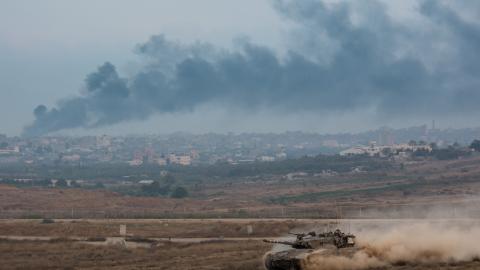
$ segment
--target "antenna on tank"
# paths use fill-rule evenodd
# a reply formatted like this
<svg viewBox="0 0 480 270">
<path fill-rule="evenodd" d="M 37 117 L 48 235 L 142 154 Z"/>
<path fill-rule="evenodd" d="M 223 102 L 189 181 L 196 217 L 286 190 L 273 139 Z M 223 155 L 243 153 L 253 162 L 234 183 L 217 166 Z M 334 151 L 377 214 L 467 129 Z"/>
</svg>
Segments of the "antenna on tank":
<svg viewBox="0 0 480 270">
<path fill-rule="evenodd" d="M 341 213 L 339 209 L 339 207 L 336 199 L 335 201 L 336 217 L 335 221 L 336 225 L 337 229 L 338 228 L 340 223 L 339 220 L 341 217 Z"/>
</svg>

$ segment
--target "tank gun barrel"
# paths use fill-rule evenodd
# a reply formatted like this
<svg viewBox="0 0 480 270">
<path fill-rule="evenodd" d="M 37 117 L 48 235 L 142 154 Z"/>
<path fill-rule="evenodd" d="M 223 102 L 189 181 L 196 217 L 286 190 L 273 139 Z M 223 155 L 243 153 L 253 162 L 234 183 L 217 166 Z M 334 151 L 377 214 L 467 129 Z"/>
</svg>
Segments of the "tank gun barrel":
<svg viewBox="0 0 480 270">
<path fill-rule="evenodd" d="M 264 239 L 263 242 L 277 244 L 281 244 L 293 246 L 295 245 L 295 243 L 287 241 L 282 241 L 270 240 Z"/>
</svg>

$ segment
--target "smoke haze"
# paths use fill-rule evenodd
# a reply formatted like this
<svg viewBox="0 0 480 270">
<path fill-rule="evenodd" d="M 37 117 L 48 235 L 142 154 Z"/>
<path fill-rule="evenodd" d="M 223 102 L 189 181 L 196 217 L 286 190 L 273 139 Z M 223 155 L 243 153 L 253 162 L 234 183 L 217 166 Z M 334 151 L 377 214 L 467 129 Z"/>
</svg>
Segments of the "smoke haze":
<svg viewBox="0 0 480 270">
<path fill-rule="evenodd" d="M 419 22 L 408 23 L 392 19 L 384 2 L 370 1 L 325 3 L 321 1 L 309 0 L 296 1 L 272 0 L 272 7 L 293 26 L 288 37 L 292 42 L 286 53 L 281 54 L 270 48 L 251 42 L 246 38 L 235 40 L 235 49 L 220 48 L 206 42 L 198 42 L 190 45 L 172 41 L 163 35 L 152 36 L 146 43 L 138 45 L 135 50 L 142 64 L 134 74 L 122 77 L 113 64 L 108 61 L 86 76 L 83 89 L 78 96 L 61 100 L 53 109 L 40 105 L 34 109 L 35 121 L 24 129 L 24 135 L 35 136 L 66 129 L 103 127 L 125 122 L 146 120 L 156 114 L 175 113 L 190 113 L 203 106 L 220 107 L 252 114 L 260 110 L 269 110 L 281 115 L 306 112 L 322 115 L 359 111 L 373 111 L 379 118 L 396 119 L 414 117 L 479 115 L 480 94 L 478 90 L 480 67 L 480 24 L 468 16 L 461 16 L 463 10 L 479 11 L 480 5 L 472 1 L 465 1 L 456 6 L 439 1 L 417 1 L 416 15 Z"/>
</svg>

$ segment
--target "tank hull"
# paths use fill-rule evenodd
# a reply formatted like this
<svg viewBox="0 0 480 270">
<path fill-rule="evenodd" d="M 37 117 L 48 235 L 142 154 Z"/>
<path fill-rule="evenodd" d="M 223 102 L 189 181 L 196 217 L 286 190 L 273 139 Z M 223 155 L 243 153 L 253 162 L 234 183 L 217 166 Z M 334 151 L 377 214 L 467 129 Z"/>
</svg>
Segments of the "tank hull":
<svg viewBox="0 0 480 270">
<path fill-rule="evenodd" d="M 360 249 L 356 247 L 350 247 L 346 248 L 338 249 L 332 246 L 319 249 L 305 249 L 301 250 L 295 249 L 291 249 L 286 251 L 276 252 L 271 252 L 266 254 L 264 258 L 264 262 L 266 270 L 304 270 L 311 262 L 316 256 L 324 256 L 328 257 L 335 256 L 339 256 L 347 258 L 350 258 Z"/>
<path fill-rule="evenodd" d="M 271 253 L 266 255 L 264 260 L 265 264 L 265 268 L 268 270 L 302 270 L 301 265 L 301 260 L 297 258 L 293 257 L 289 257 L 287 253 L 284 255 L 280 254 Z"/>
</svg>

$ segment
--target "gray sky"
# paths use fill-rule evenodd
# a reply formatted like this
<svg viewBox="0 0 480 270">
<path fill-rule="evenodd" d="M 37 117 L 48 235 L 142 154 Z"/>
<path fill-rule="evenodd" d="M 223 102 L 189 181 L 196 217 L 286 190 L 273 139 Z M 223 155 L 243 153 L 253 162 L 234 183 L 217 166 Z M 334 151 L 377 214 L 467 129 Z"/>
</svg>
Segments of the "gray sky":
<svg viewBox="0 0 480 270">
<path fill-rule="evenodd" d="M 145 59 L 133 52 L 137 45 L 146 43 L 152 35 L 164 34 L 169 41 L 189 44 L 199 41 L 208 43 L 220 50 L 232 50 L 229 57 L 220 53 L 215 56 L 227 61 L 233 59 L 237 44 L 231 40 L 244 39 L 253 44 L 267 47 L 282 62 L 287 51 L 292 50 L 304 56 L 306 60 L 329 61 L 340 51 L 336 43 L 346 41 L 345 37 L 323 38 L 318 29 L 328 29 L 328 21 L 303 19 L 310 15 L 300 6 L 313 0 L 298 1 L 300 7 L 289 6 L 275 7 L 275 1 L 261 0 L 206 0 L 202 1 L 188 0 L 138 1 L 112 0 L 52 1 L 0 0 L 0 119 L 0 132 L 18 136 L 23 128 L 35 120 L 32 111 L 40 103 L 50 108 L 59 106 L 58 101 L 74 99 L 85 91 L 85 78 L 105 62 L 113 63 L 120 77 L 133 82 L 138 72 L 146 69 Z M 363 130 L 385 124 L 403 126 L 422 123 L 438 115 L 437 122 L 444 127 L 473 125 L 478 111 L 459 111 L 454 107 L 447 109 L 446 113 L 432 108 L 413 110 L 418 112 L 418 116 L 399 117 L 398 108 L 393 108 L 390 99 L 401 99 L 404 95 L 396 93 L 379 100 L 376 104 L 364 103 L 363 99 L 352 99 L 348 109 L 337 105 L 325 110 L 290 108 L 286 101 L 270 102 L 272 96 L 258 96 L 262 104 L 252 110 L 228 105 L 230 95 L 223 99 L 185 105 L 186 109 L 170 111 L 162 108 L 145 116 L 129 116 L 92 128 L 90 119 L 70 131 L 63 128 L 50 128 L 49 131 L 97 133 L 101 132 L 118 133 L 135 131 L 152 133 L 181 130 L 197 132 L 218 131 L 222 132 L 303 130 L 326 132 Z M 425 69 L 460 61 L 462 57 L 453 53 L 445 55 L 453 59 L 438 58 L 444 52 L 476 43 L 468 40 L 458 45 L 451 45 L 449 33 L 430 36 L 433 28 L 446 29 L 455 23 L 441 10 L 432 9 L 434 14 L 429 22 L 419 15 L 419 1 L 394 1 L 382 2 L 389 22 L 408 28 L 399 30 L 397 25 L 382 28 L 375 25 L 378 13 L 373 0 L 351 5 L 353 22 L 363 24 L 360 28 L 346 31 L 367 29 L 385 39 L 385 48 L 394 47 L 396 55 L 408 54 L 421 60 Z M 468 22 L 475 20 L 475 11 L 467 1 L 458 1 L 452 9 Z M 315 106 L 307 102 L 311 96 L 306 95 L 306 99 L 290 99 L 303 107 Z M 462 83 L 475 88 L 477 81 L 464 79 Z M 432 49 L 426 39 L 438 40 L 437 47 Z M 319 102 L 319 107 L 337 103 L 333 98 L 328 104 Z M 365 92 L 366 96 L 384 95 L 377 92 Z M 362 20 L 362 15 L 371 14 L 374 19 Z M 336 94 L 313 97 L 325 100 Z M 445 98 L 439 98 L 437 106 L 444 106 Z M 391 35 L 388 31 L 404 33 L 399 37 Z M 420 108 L 425 100 L 410 105 Z M 324 1 L 330 6 L 342 1 Z M 334 92 L 344 96 L 342 87 Z M 334 17 L 334 13 L 329 11 L 326 17 Z M 413 42 L 405 42 L 406 37 L 411 37 Z M 244 104 L 250 104 L 253 99 L 246 99 Z M 289 71 L 290 65 L 280 66 Z M 37 121 L 41 127 L 47 122 Z M 330 77 L 339 73 L 329 72 Z M 410 80 L 425 80 L 422 78 L 414 78 Z M 341 86 L 326 85 L 333 88 Z M 373 70 L 378 66 L 370 65 Z M 412 89 L 420 86 L 413 84 Z M 369 61 L 375 58 L 364 58 Z"/>
<path fill-rule="evenodd" d="M 0 101 L 0 133 L 19 134 L 24 126 L 33 120 L 32 108 L 39 104 L 53 105 L 59 99 L 78 94 L 80 88 L 86 75 L 107 60 L 119 65 L 121 71 L 128 72 L 128 62 L 136 60 L 132 52 L 136 44 L 146 41 L 151 35 L 162 33 L 173 39 L 190 42 L 200 39 L 224 46 L 231 46 L 231 40 L 242 35 L 247 35 L 253 39 L 277 46 L 281 42 L 279 20 L 268 1 L 250 0 L 241 1 L 229 0 L 208 0 L 204 1 L 186 0 L 144 0 L 140 1 L 112 0 L 84 0 L 80 1 L 60 0 L 31 1 L 25 0 L 0 0 Z"/>
</svg>

